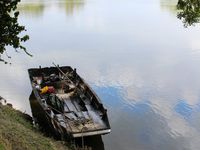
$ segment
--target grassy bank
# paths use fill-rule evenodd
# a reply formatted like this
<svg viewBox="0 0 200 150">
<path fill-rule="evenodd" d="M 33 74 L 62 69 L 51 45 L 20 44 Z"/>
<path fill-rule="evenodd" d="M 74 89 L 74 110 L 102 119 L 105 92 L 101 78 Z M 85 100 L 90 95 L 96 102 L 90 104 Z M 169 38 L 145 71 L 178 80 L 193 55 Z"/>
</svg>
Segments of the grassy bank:
<svg viewBox="0 0 200 150">
<path fill-rule="evenodd" d="M 38 131 L 32 126 L 31 122 L 26 119 L 24 114 L 8 106 L 2 105 L 0 103 L 0 150 L 70 150 L 70 148 L 69 148 L 61 142 L 55 140 L 44 136 L 43 134 Z"/>
</svg>

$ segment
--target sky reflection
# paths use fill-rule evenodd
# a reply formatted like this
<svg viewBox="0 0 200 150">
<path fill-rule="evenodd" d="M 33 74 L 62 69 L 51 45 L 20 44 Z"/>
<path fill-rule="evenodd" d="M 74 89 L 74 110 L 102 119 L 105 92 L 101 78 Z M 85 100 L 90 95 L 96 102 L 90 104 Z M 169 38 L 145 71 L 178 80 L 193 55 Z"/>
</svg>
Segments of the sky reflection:
<svg viewBox="0 0 200 150">
<path fill-rule="evenodd" d="M 66 6 L 67 1 L 41 1 L 34 2 L 35 5 L 42 5 L 42 10 L 35 13 L 30 9 L 30 14 L 37 14 L 33 16 L 26 12 L 26 9 L 22 8 L 20 22 L 25 25 L 31 38 L 26 44 L 27 48 L 35 57 L 29 58 L 23 53 L 17 54 L 11 50 L 8 52 L 12 57 L 12 66 L 1 64 L 0 85 L 1 95 L 14 104 L 14 106 L 24 111 L 30 112 L 30 108 L 28 99 L 31 89 L 28 77 L 27 69 L 32 67 L 45 66 L 49 66 L 54 62 L 61 65 L 70 65 L 77 68 L 78 73 L 92 86 L 108 109 L 108 113 L 112 128 L 112 133 L 103 137 L 106 150 L 128 150 L 132 149 L 141 150 L 167 150 L 171 149 L 176 150 L 200 150 L 200 134 L 200 72 L 199 68 L 200 62 L 200 43 L 199 39 L 200 31 L 198 27 L 193 27 L 185 29 L 182 24 L 170 10 L 166 9 L 163 12 L 163 7 L 173 5 L 174 1 L 164 1 L 152 0 L 148 2 L 144 0 L 130 1 L 132 0 L 102 1 L 87 0 L 82 4 Z M 33 1 L 21 4 L 22 7 L 26 7 L 27 3 L 32 5 Z M 74 7 L 73 13 L 72 13 L 71 7 Z"/>
</svg>

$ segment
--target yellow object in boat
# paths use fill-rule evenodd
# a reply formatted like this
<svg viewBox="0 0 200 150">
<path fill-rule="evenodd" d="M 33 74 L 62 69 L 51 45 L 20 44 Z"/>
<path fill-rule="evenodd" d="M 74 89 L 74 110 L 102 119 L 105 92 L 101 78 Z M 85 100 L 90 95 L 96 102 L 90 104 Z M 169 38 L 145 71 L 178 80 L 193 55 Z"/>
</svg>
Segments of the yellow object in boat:
<svg viewBox="0 0 200 150">
<path fill-rule="evenodd" d="M 44 94 L 48 92 L 48 86 L 46 86 L 41 89 L 41 94 Z"/>
</svg>

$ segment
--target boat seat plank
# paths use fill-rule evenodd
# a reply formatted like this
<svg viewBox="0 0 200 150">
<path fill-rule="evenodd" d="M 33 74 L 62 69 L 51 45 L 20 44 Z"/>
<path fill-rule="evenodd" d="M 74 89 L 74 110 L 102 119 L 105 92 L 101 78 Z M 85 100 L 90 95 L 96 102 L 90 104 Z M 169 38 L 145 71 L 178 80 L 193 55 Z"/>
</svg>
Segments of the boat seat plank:
<svg viewBox="0 0 200 150">
<path fill-rule="evenodd" d="M 90 105 L 91 103 L 91 101 L 83 94 L 80 95 L 81 100 L 86 104 L 84 105 Z"/>
<path fill-rule="evenodd" d="M 65 100 L 65 104 L 66 104 L 69 110 L 69 111 L 73 111 L 76 112 L 77 110 L 75 106 L 74 105 L 71 100 Z"/>
<path fill-rule="evenodd" d="M 89 114 L 92 118 L 94 122 L 95 126 L 100 127 L 106 127 L 105 123 L 104 123 L 100 117 L 97 112 L 92 111 L 88 111 Z"/>
</svg>

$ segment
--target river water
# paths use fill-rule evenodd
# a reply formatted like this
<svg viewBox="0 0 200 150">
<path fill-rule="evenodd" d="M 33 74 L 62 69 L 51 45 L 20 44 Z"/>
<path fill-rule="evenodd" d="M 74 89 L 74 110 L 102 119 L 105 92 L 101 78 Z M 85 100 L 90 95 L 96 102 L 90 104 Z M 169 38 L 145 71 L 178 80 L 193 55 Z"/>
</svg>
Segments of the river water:
<svg viewBox="0 0 200 150">
<path fill-rule="evenodd" d="M 23 0 L 19 7 L 20 15 L 19 22 L 26 26 L 30 39 L 25 45 L 33 57 L 28 56 L 22 52 L 16 53 L 10 47 L 7 53 L 12 56 L 12 65 L 8 65 L 0 64 L 1 69 L 0 78 L 0 94 L 17 108 L 30 114 L 31 112 L 28 98 L 31 92 L 31 88 L 28 76 L 27 69 L 32 67 L 45 66 L 50 66 L 54 62 L 60 65 L 70 65 L 77 68 L 77 72 L 89 83 L 101 99 L 108 110 L 109 119 L 111 124 L 112 130 L 110 134 L 102 136 L 104 144 L 105 150 L 200 150 L 200 143 L 200 43 L 200 30 L 199 25 L 193 26 L 188 28 L 184 28 L 182 22 L 176 18 L 176 0 Z"/>
</svg>

